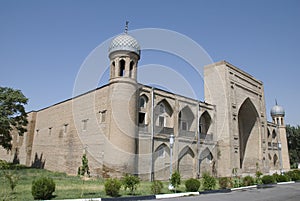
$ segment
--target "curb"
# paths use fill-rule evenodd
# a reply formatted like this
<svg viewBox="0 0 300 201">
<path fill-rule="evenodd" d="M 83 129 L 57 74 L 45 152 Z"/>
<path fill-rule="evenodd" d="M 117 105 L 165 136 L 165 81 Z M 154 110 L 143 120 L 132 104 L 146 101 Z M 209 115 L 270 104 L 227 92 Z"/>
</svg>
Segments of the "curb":
<svg viewBox="0 0 300 201">
<path fill-rule="evenodd" d="M 181 193 L 165 194 L 155 195 L 156 200 L 157 199 L 172 198 L 187 196 L 196 196 L 200 194 L 199 192 L 187 192 L 185 193 Z"/>
<path fill-rule="evenodd" d="M 232 192 L 232 189 L 218 189 L 220 190 L 215 190 L 201 191 L 200 194 L 205 194 L 220 193 L 227 193 Z"/>
<path fill-rule="evenodd" d="M 246 189 L 256 188 L 259 186 L 257 185 L 253 185 L 249 186 L 241 187 L 236 188 L 232 188 L 231 191 L 241 190 Z"/>
<path fill-rule="evenodd" d="M 139 200 L 147 200 L 156 199 L 156 196 L 154 195 L 148 195 L 146 196 L 139 196 L 123 197 L 107 198 L 103 198 L 99 200 L 101 201 L 124 201 Z M 92 199 L 88 200 L 90 201 Z"/>
<path fill-rule="evenodd" d="M 290 181 L 288 182 L 281 182 L 277 183 L 278 185 L 291 184 L 295 183 L 295 181 Z"/>
</svg>

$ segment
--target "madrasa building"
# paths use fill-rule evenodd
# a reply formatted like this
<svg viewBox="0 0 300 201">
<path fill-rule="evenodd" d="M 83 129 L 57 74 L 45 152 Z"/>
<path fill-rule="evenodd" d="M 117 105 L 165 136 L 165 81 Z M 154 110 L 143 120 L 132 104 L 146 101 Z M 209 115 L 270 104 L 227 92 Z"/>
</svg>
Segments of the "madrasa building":
<svg viewBox="0 0 300 201">
<path fill-rule="evenodd" d="M 36 167 L 76 175 L 84 152 L 88 159 L 91 174 L 97 176 L 105 178 L 112 177 L 119 177 L 126 173 L 134 174 L 145 180 L 169 180 L 170 171 L 178 170 L 183 178 L 199 178 L 205 171 L 217 177 L 224 176 L 232 176 L 233 169 L 240 175 L 254 174 L 257 170 L 267 174 L 277 171 L 285 171 L 290 169 L 284 118 L 285 112 L 283 108 L 276 104 L 271 110 L 272 122 L 267 122 L 267 117 L 263 83 L 237 67 L 225 61 L 214 63 L 204 67 L 204 94 L 205 102 L 138 83 L 137 79 L 138 63 L 141 53 L 140 45 L 134 37 L 126 32 L 112 39 L 108 52 L 110 63 L 110 76 L 108 84 L 88 92 L 40 110 L 29 112 L 27 131 L 23 137 L 13 133 L 13 149 L 9 152 L 1 149 L 0 158 L 9 161 L 16 161 L 28 166 Z"/>
</svg>

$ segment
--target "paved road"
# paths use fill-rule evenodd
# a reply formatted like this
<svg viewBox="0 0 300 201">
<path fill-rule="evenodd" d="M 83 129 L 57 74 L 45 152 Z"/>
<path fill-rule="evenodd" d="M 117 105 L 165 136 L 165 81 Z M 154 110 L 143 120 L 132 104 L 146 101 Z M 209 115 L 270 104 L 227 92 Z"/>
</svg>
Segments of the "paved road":
<svg viewBox="0 0 300 201">
<path fill-rule="evenodd" d="M 274 187 L 261 189 L 251 189 L 235 191 L 229 193 L 207 194 L 198 196 L 190 197 L 175 198 L 169 199 L 165 199 L 163 200 L 170 201 L 168 200 L 181 201 L 207 201 L 205 200 L 212 201 L 240 201 L 238 200 L 247 201 L 300 201 L 300 183 L 295 183 L 293 184 L 275 185 Z"/>
</svg>

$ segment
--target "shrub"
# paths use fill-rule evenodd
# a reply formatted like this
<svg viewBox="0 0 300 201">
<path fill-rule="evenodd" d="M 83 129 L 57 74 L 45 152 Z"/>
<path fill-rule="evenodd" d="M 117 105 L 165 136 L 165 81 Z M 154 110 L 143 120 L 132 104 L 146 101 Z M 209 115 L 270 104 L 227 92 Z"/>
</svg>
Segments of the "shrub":
<svg viewBox="0 0 300 201">
<path fill-rule="evenodd" d="M 133 194 L 140 182 L 140 179 L 136 176 L 128 174 L 125 174 L 125 175 L 122 180 L 123 185 L 125 190 L 127 190 L 127 187 L 130 191 L 130 194 Z"/>
<path fill-rule="evenodd" d="M 200 181 L 196 179 L 192 178 L 188 179 L 185 183 L 186 191 L 189 192 L 197 192 L 200 186 Z"/>
<path fill-rule="evenodd" d="M 300 180 L 300 171 L 298 170 L 292 170 L 294 171 L 290 171 L 285 174 L 293 181 L 297 181 Z"/>
<path fill-rule="evenodd" d="M 151 188 L 151 192 L 154 194 L 160 194 L 163 187 L 163 183 L 160 181 L 155 181 L 153 182 L 152 183 Z"/>
<path fill-rule="evenodd" d="M 216 179 L 214 177 L 210 176 L 210 174 L 206 172 L 207 173 L 203 173 L 203 189 L 206 190 L 211 190 L 215 189 L 216 185 Z"/>
<path fill-rule="evenodd" d="M 232 181 L 232 186 L 235 188 L 241 187 L 242 186 L 242 182 L 241 178 L 237 176 L 238 177 L 233 177 L 231 183 Z"/>
<path fill-rule="evenodd" d="M 247 176 L 243 178 L 243 186 L 250 186 L 254 184 L 254 180 L 253 177 L 249 176 Z"/>
<path fill-rule="evenodd" d="M 273 176 L 269 175 L 264 175 L 262 178 L 262 183 L 265 184 L 270 184 L 275 183 L 275 180 Z"/>
<path fill-rule="evenodd" d="M 278 180 L 279 174 L 277 173 L 275 173 L 272 175 L 276 183 Z"/>
<path fill-rule="evenodd" d="M 221 189 L 224 189 L 231 188 L 232 184 L 231 180 L 229 179 L 231 178 L 226 177 L 222 177 L 220 178 L 219 179 L 219 185 Z"/>
<path fill-rule="evenodd" d="M 9 169 L 9 165 L 8 162 L 7 162 L 4 160 L 0 160 L 0 169 Z"/>
<path fill-rule="evenodd" d="M 171 181 L 170 181 L 172 186 L 175 187 L 175 192 L 176 190 L 176 189 L 181 183 L 181 176 L 179 172 L 177 171 L 175 171 L 171 176 Z"/>
<path fill-rule="evenodd" d="M 279 175 L 276 177 L 276 181 L 279 182 L 287 182 L 291 179 L 286 175 Z"/>
<path fill-rule="evenodd" d="M 263 174 L 262 172 L 258 171 L 256 171 L 255 178 L 256 176 L 255 180 L 256 184 L 262 184 L 261 177 Z"/>
<path fill-rule="evenodd" d="M 55 184 L 52 178 L 44 177 L 40 177 L 32 182 L 32 194 L 35 200 L 36 199 L 48 199 L 52 198 L 52 194 L 55 190 Z"/>
<path fill-rule="evenodd" d="M 120 181 L 119 180 L 114 178 L 115 179 L 110 178 L 106 180 L 104 184 L 105 191 L 106 195 L 113 196 L 111 197 L 115 197 L 119 196 L 119 192 L 122 185 Z"/>
</svg>

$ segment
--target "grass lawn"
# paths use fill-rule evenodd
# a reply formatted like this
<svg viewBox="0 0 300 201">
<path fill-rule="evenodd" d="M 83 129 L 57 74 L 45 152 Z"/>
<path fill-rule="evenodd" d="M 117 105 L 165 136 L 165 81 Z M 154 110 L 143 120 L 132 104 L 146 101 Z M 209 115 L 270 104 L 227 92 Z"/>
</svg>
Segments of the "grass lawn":
<svg viewBox="0 0 300 201">
<path fill-rule="evenodd" d="M 31 193 L 31 185 L 33 180 L 41 176 L 47 176 L 52 178 L 56 184 L 56 188 L 53 200 L 58 199 L 65 199 L 92 198 L 107 197 L 104 190 L 104 180 L 99 178 L 93 178 L 83 181 L 80 177 L 74 176 L 69 176 L 64 173 L 52 172 L 46 170 L 38 169 L 33 169 L 29 169 L 11 170 L 5 170 L 19 175 L 19 180 L 14 192 L 11 191 L 8 180 L 4 176 L 0 169 L 0 201 L 5 200 L 33 200 L 33 197 Z M 142 181 L 136 190 L 135 195 L 151 195 L 151 182 Z M 171 193 L 168 189 L 168 182 L 163 182 L 164 186 L 162 193 Z M 126 192 L 122 187 L 119 195 L 124 196 L 130 196 L 128 189 Z M 182 193 L 185 190 L 184 181 L 177 190 Z"/>
</svg>

